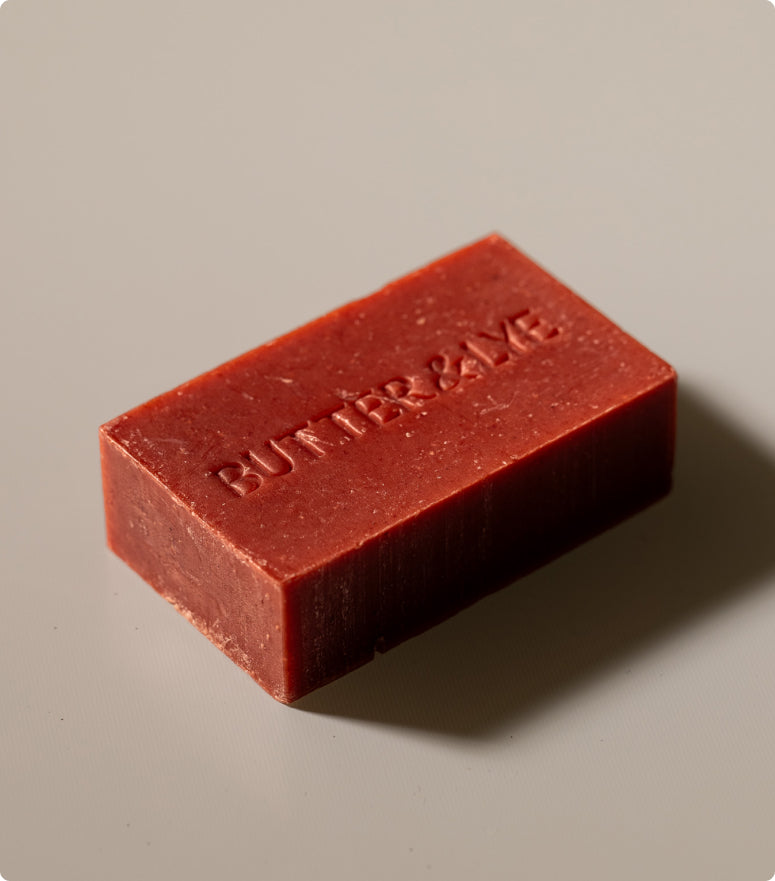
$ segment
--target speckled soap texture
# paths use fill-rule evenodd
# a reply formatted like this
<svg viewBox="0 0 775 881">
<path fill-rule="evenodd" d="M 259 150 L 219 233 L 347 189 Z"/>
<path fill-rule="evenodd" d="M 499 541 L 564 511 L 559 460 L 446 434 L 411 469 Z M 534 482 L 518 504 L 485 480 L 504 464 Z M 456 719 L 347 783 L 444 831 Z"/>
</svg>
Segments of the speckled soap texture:
<svg viewBox="0 0 775 881">
<path fill-rule="evenodd" d="M 497 235 L 492 235 L 172 390 L 104 425 L 100 431 L 108 541 L 111 548 L 274 697 L 287 703 L 370 660 L 375 652 L 395 645 L 659 498 L 670 489 L 674 445 L 676 378 L 673 369 Z"/>
</svg>

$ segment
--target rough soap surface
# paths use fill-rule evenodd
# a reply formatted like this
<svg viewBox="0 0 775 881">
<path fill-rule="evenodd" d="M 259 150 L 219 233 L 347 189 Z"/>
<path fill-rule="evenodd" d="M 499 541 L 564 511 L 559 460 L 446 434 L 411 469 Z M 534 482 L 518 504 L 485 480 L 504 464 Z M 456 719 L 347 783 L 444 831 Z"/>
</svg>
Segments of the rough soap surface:
<svg viewBox="0 0 775 881">
<path fill-rule="evenodd" d="M 671 368 L 501 238 L 492 235 L 158 397 L 104 425 L 100 430 L 108 539 L 111 548 L 277 699 L 289 702 L 371 659 L 375 651 L 398 643 L 660 497 L 669 489 L 674 443 L 676 379 Z"/>
</svg>

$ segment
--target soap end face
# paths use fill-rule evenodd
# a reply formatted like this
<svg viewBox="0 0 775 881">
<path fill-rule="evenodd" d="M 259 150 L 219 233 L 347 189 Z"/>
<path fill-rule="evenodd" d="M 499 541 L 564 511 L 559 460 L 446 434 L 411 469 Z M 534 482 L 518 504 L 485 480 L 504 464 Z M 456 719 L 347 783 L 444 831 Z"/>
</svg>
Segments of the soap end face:
<svg viewBox="0 0 775 881">
<path fill-rule="evenodd" d="M 294 697 L 288 686 L 285 659 L 285 635 L 282 626 L 284 599 L 280 586 L 227 540 L 213 531 L 179 501 L 118 443 L 112 435 L 115 420 L 100 427 L 100 444 L 108 546 L 217 647 L 241 667 L 272 696 L 283 702 L 290 702 Z"/>
</svg>

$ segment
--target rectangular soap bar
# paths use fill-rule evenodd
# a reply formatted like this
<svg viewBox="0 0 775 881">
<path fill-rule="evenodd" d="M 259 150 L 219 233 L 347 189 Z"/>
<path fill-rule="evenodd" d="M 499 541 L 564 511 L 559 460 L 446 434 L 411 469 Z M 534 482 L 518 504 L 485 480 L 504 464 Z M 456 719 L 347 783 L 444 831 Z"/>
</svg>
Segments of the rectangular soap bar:
<svg viewBox="0 0 775 881">
<path fill-rule="evenodd" d="M 440 620 L 662 496 L 670 487 L 674 442 L 676 379 L 674 370 L 501 238 L 494 234 L 135 408 L 100 429 L 108 541 L 111 548 L 274 697 L 289 703 Z"/>
</svg>

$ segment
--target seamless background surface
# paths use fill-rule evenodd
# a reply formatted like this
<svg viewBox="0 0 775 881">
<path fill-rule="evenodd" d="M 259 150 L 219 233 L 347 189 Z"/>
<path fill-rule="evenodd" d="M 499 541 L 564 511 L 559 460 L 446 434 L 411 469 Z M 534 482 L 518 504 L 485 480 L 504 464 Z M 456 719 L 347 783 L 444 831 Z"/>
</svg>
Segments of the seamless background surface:
<svg viewBox="0 0 775 881">
<path fill-rule="evenodd" d="M 10 881 L 251 878 L 424 879 L 770 879 L 775 871 L 775 370 L 773 354 L 775 205 L 775 9 L 767 0 L 424 2 L 327 2 L 8 0 L 0 9 L 0 468 L 0 874 Z M 676 486 L 671 498 L 290 709 L 275 703 L 104 547 L 96 426 L 119 412 L 493 230 L 498 230 L 678 369 L 682 384 Z"/>
</svg>

